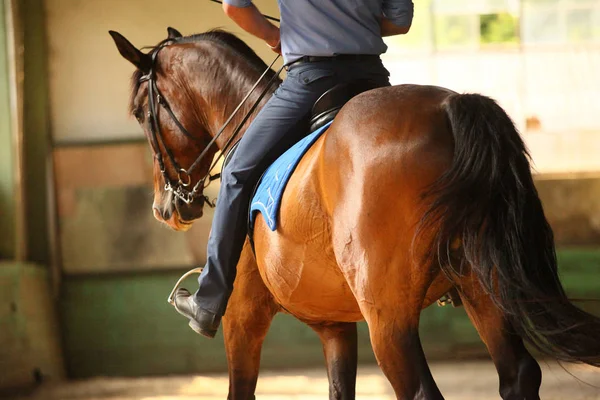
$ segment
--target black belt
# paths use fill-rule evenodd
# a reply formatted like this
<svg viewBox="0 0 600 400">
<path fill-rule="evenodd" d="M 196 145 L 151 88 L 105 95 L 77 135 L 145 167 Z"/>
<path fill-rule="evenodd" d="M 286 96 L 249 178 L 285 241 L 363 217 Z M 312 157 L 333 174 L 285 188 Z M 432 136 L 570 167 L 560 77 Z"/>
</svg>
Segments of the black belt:
<svg viewBox="0 0 600 400">
<path fill-rule="evenodd" d="M 380 60 L 380 55 L 360 54 L 339 54 L 341 55 L 327 56 L 304 56 L 300 58 L 293 62 L 293 64 L 298 64 L 318 62 L 329 61 L 373 61 Z"/>
</svg>

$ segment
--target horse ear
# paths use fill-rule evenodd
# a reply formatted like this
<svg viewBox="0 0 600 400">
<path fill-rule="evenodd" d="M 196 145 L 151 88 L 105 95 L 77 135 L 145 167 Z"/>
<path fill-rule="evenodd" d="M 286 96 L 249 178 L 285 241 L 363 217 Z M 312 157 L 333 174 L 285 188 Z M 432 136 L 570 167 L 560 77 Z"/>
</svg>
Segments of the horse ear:
<svg viewBox="0 0 600 400">
<path fill-rule="evenodd" d="M 109 33 L 112 37 L 120 53 L 125 59 L 129 61 L 135 66 L 142 71 L 146 73 L 150 71 L 152 62 L 150 56 L 143 53 L 139 50 L 130 42 L 123 36 L 119 33 L 114 31 L 109 31 Z"/>
<path fill-rule="evenodd" d="M 168 34 L 168 38 L 171 39 L 175 39 L 183 37 L 183 36 L 177 29 L 170 27 L 167 28 Z"/>
</svg>

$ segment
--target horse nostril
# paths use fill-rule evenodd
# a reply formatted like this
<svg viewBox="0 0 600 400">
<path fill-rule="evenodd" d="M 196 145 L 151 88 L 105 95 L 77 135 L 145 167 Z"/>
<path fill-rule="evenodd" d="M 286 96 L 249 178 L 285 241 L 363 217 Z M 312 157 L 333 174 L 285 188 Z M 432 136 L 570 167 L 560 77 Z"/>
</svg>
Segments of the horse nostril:
<svg viewBox="0 0 600 400">
<path fill-rule="evenodd" d="M 171 207 L 166 207 L 154 206 L 153 209 L 153 213 L 156 219 L 161 219 L 165 221 L 169 220 L 173 214 L 172 209 Z"/>
<path fill-rule="evenodd" d="M 173 213 L 172 207 L 164 207 L 163 209 L 162 216 L 164 220 L 169 220 L 171 217 Z"/>
</svg>

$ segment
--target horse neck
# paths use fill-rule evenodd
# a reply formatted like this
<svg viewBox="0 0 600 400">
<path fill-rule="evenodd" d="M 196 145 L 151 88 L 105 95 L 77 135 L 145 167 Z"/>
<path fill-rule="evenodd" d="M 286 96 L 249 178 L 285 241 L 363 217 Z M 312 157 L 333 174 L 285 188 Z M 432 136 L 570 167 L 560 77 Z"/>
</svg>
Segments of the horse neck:
<svg viewBox="0 0 600 400">
<path fill-rule="evenodd" d="M 194 86 L 198 88 L 196 105 L 202 108 L 208 133 L 213 137 L 218 134 L 221 128 L 230 117 L 234 110 L 251 90 L 263 71 L 259 71 L 240 55 L 230 50 L 217 45 L 207 46 L 208 55 L 203 55 L 204 62 L 197 64 L 193 73 L 200 83 Z M 262 80 L 216 141 L 218 147 L 222 151 L 231 138 L 235 130 L 257 101 L 267 85 L 271 75 L 267 74 Z M 275 84 L 268 91 L 233 141 L 234 142 L 241 138 L 249 124 L 273 93 Z"/>
</svg>

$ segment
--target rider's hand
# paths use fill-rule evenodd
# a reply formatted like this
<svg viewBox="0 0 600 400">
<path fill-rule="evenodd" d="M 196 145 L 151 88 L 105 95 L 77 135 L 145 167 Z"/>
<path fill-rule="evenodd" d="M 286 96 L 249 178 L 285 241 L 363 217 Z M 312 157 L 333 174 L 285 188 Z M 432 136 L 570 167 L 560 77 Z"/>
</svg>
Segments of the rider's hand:
<svg viewBox="0 0 600 400">
<path fill-rule="evenodd" d="M 223 9 L 226 15 L 230 17 L 237 25 L 247 32 L 265 41 L 270 48 L 281 55 L 280 42 L 280 32 L 279 28 L 267 20 L 253 4 L 247 7 L 239 7 L 224 3 L 223 5 Z"/>
<path fill-rule="evenodd" d="M 273 26 L 272 34 L 270 36 L 266 41 L 267 45 L 276 53 L 280 54 L 281 56 L 281 48 L 280 31 L 278 27 Z"/>
</svg>

